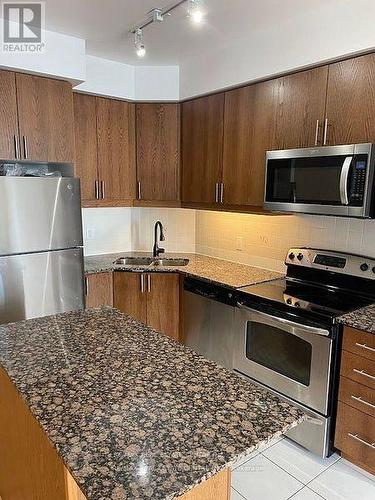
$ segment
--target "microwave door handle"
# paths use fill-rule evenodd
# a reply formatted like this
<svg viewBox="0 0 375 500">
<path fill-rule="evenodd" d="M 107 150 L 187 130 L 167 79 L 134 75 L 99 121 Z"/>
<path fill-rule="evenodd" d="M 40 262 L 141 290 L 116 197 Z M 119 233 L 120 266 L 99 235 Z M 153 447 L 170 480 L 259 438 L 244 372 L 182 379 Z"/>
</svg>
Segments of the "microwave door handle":
<svg viewBox="0 0 375 500">
<path fill-rule="evenodd" d="M 313 327 L 308 325 L 304 325 L 282 318 L 278 317 L 252 309 L 246 306 L 240 302 L 237 302 L 237 307 L 238 307 L 258 316 L 271 321 L 275 323 L 282 324 L 299 329 L 299 330 L 323 336 L 329 336 L 329 331 L 323 328 Z"/>
<path fill-rule="evenodd" d="M 348 205 L 349 203 L 348 192 L 348 180 L 350 168 L 352 161 L 353 158 L 354 157 L 350 156 L 345 158 L 342 168 L 340 178 L 340 198 L 342 205 Z"/>
</svg>

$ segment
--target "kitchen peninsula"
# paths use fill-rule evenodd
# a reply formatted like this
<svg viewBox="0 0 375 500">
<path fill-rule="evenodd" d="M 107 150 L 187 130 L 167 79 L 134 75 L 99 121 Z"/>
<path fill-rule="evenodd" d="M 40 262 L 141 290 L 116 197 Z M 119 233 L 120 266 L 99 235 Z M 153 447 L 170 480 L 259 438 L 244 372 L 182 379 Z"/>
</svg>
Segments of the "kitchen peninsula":
<svg viewBox="0 0 375 500">
<path fill-rule="evenodd" d="M 114 309 L 104 307 L 96 309 L 67 313 L 0 326 L 0 442 L 4 444 L 0 470 L 0 497 L 4 500 L 77 500 L 170 499 L 174 498 L 216 500 L 228 498 L 229 468 L 235 461 L 301 422 L 304 418 L 301 412 L 278 398 Z"/>
</svg>

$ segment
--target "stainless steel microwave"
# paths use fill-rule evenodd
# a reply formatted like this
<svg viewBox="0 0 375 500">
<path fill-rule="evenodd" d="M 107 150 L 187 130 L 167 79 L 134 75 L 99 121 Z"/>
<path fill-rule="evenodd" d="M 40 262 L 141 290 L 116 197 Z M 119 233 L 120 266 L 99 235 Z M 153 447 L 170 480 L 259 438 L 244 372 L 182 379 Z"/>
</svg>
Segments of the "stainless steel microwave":
<svg viewBox="0 0 375 500">
<path fill-rule="evenodd" d="M 274 211 L 278 211 L 365 218 L 374 218 L 375 205 L 374 174 L 375 144 L 360 144 L 286 150 L 268 151 L 266 155 L 266 168 L 264 208 Z"/>
</svg>

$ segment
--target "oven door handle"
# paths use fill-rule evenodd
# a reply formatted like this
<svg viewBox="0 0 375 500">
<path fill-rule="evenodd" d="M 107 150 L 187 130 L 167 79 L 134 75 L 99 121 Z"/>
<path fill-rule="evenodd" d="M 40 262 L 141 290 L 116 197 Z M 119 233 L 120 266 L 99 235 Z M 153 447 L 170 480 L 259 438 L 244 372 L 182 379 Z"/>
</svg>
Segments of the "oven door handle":
<svg viewBox="0 0 375 500">
<path fill-rule="evenodd" d="M 329 336 L 329 331 L 326 329 L 301 324 L 282 318 L 278 317 L 265 313 L 259 311 L 248 307 L 241 303 L 242 302 L 237 302 L 237 307 L 245 310 L 253 314 L 270 320 L 276 323 L 283 324 L 303 331 L 322 336 Z"/>
<path fill-rule="evenodd" d="M 353 158 L 352 156 L 349 156 L 345 158 L 342 168 L 340 178 L 340 198 L 342 205 L 346 205 L 345 206 L 349 204 L 348 191 L 348 180 L 350 168 Z"/>
</svg>

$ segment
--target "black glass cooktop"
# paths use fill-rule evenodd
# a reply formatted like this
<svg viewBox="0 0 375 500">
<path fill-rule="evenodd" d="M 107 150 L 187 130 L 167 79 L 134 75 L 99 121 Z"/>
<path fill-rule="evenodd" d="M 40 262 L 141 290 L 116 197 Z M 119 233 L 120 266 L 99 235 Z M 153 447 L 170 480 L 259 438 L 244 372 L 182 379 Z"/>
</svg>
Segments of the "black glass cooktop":
<svg viewBox="0 0 375 500">
<path fill-rule="evenodd" d="M 303 310 L 326 316 L 337 317 L 370 304 L 375 301 L 354 293 L 350 293 L 335 289 L 335 290 L 308 284 L 296 282 L 286 279 L 282 279 L 249 286 L 238 289 L 239 292 L 270 301 L 284 304 L 296 310 Z"/>
</svg>

